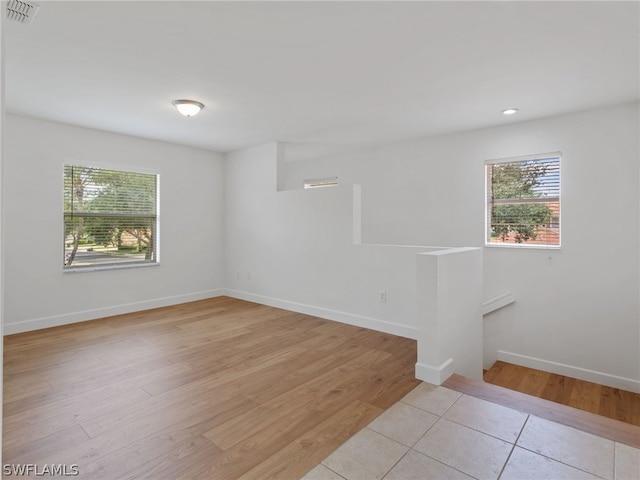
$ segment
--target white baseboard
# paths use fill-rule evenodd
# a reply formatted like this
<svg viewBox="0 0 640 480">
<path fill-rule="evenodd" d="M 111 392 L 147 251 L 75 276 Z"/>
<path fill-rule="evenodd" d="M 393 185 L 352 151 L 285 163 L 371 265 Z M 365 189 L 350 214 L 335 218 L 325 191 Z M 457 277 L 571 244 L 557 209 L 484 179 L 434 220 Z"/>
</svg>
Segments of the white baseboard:
<svg viewBox="0 0 640 480">
<path fill-rule="evenodd" d="M 436 385 L 440 385 L 450 377 L 454 373 L 453 364 L 453 359 L 449 359 L 441 365 L 437 367 L 422 363 L 416 363 L 415 368 L 415 374 L 416 378 L 425 382 Z"/>
<path fill-rule="evenodd" d="M 417 332 L 416 328 L 407 326 L 369 317 L 353 314 L 311 305 L 270 297 L 232 289 L 225 289 L 224 294 L 231 297 L 252 302 L 318 317 L 360 327 L 368 328 L 390 334 L 412 339 L 417 339 Z"/>
<path fill-rule="evenodd" d="M 4 324 L 3 334 L 8 335 L 69 324 L 111 316 L 173 305 L 211 298 L 224 295 L 224 289 L 211 290 L 160 298 L 150 300 L 119 305 L 52 316 Z"/>
<path fill-rule="evenodd" d="M 640 393 L 640 381 L 628 378 L 613 375 L 555 362 L 504 351 L 497 351 L 497 360 L 513 364 L 557 374 L 616 388 L 637 393 Z"/>
</svg>

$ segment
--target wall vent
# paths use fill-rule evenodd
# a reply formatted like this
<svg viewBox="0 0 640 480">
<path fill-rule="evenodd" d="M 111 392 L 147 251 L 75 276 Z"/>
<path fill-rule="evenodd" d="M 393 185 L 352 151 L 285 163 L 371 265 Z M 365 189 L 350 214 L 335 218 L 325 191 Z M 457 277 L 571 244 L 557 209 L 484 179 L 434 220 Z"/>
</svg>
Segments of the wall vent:
<svg viewBox="0 0 640 480">
<path fill-rule="evenodd" d="M 40 6 L 32 2 L 28 2 L 24 0 L 9 0 L 7 3 L 7 19 L 15 21 L 25 24 L 30 24 L 35 17 L 40 7 Z"/>
<path fill-rule="evenodd" d="M 336 186 L 338 183 L 338 177 L 325 177 L 327 178 L 310 179 L 304 181 L 304 189 Z"/>
</svg>

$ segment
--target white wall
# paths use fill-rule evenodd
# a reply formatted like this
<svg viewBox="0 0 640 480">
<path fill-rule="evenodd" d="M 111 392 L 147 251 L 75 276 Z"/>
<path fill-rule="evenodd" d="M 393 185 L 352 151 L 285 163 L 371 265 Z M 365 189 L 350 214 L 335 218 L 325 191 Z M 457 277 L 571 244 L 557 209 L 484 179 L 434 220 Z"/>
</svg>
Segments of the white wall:
<svg viewBox="0 0 640 480">
<path fill-rule="evenodd" d="M 4 171 L 5 285 L 4 323 L 5 334 L 215 296 L 224 285 L 222 254 L 223 190 L 223 159 L 221 154 L 176 145 L 70 126 L 21 116 L 7 115 Z M 160 174 L 160 266 L 77 273 L 63 273 L 62 258 L 63 220 L 62 216 L 63 164 L 67 162 L 117 168 L 139 169 Z"/>
<path fill-rule="evenodd" d="M 396 144 L 306 161 L 287 163 L 284 183 L 287 188 L 300 188 L 304 179 L 338 175 L 340 183 L 362 185 L 362 237 L 364 243 L 419 245 L 482 246 L 484 237 L 484 160 L 558 151 L 562 151 L 562 250 L 485 248 L 484 299 L 488 299 L 509 290 L 517 302 L 485 317 L 484 332 L 484 359 L 486 367 L 499 358 L 635 390 L 640 387 L 639 242 L 639 186 L 638 103 L 634 103 L 493 128 Z M 293 293 L 283 287 L 296 279 L 284 278 L 304 255 L 333 256 L 332 247 L 322 237 L 331 234 L 318 228 L 319 241 L 296 244 L 296 256 L 286 254 L 292 239 L 308 240 L 294 222 L 285 224 L 282 211 L 298 211 L 297 197 L 273 205 L 275 174 L 273 166 L 258 159 L 276 154 L 255 149 L 229 155 L 227 162 L 227 259 L 230 273 L 271 266 L 262 273 L 269 276 L 250 283 L 231 279 L 232 288 L 299 301 L 319 304 L 313 299 L 322 299 L 322 308 L 339 309 L 358 314 L 366 309 L 373 318 L 381 315 L 380 305 L 365 306 L 362 298 L 355 299 L 342 285 L 324 284 L 300 277 Z M 385 306 L 397 323 L 411 327 L 411 319 L 400 311 L 401 307 L 391 299 Z M 333 218 L 329 211 L 321 210 L 317 220 L 328 223 Z"/>
<path fill-rule="evenodd" d="M 233 296 L 409 337 L 416 338 L 416 253 L 432 250 L 425 247 L 386 247 L 354 244 L 354 222 L 358 223 L 358 204 L 359 188 L 350 185 L 334 188 L 276 191 L 277 178 L 278 146 L 274 143 L 228 154 L 226 168 L 226 194 L 225 253 L 229 293 Z M 380 291 L 386 292 L 388 302 L 380 302 Z"/>
<path fill-rule="evenodd" d="M 484 248 L 484 299 L 509 291 L 515 298 L 515 303 L 484 317 L 484 366 L 499 358 L 634 390 L 640 385 L 639 242 L 640 224 L 638 118 L 637 103 L 329 156 L 311 161 L 287 163 L 279 182 L 290 190 L 276 191 L 279 148 L 274 143 L 221 156 L 210 152 L 10 115 L 7 120 L 5 175 L 5 333 L 63 323 L 216 295 L 223 289 L 233 295 L 411 337 L 416 335 L 416 253 L 428 250 L 422 247 L 393 248 L 353 244 L 354 198 L 362 203 L 362 240 L 368 244 L 483 246 L 484 233 L 484 160 L 553 151 L 562 151 L 562 250 Z M 61 265 L 62 211 L 62 164 L 69 161 L 144 168 L 161 174 L 161 267 L 64 275 Z M 339 176 L 341 187 L 308 191 L 299 190 L 304 178 Z M 379 302 L 379 291 L 387 291 L 387 303 Z"/>
<path fill-rule="evenodd" d="M 476 380 L 482 380 L 482 335 L 483 331 L 482 300 L 483 271 L 482 264 L 482 249 L 478 247 L 444 249 L 417 255 L 418 323 L 416 377 L 429 383 L 440 385 L 454 373 Z"/>
</svg>

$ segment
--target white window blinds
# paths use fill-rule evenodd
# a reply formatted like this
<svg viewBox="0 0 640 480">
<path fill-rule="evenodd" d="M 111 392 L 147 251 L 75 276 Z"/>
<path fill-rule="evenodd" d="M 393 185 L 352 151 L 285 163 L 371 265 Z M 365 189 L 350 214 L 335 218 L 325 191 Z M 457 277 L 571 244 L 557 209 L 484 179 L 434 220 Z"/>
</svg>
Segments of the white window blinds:
<svg viewBox="0 0 640 480">
<path fill-rule="evenodd" d="M 153 263 L 157 261 L 157 193 L 158 175 L 73 165 L 64 165 L 64 268 L 94 267 L 146 263 Z"/>
<path fill-rule="evenodd" d="M 556 153 L 502 160 L 485 161 L 486 177 L 486 217 L 487 221 L 486 238 L 487 245 L 546 246 L 560 247 L 560 154 Z"/>
</svg>

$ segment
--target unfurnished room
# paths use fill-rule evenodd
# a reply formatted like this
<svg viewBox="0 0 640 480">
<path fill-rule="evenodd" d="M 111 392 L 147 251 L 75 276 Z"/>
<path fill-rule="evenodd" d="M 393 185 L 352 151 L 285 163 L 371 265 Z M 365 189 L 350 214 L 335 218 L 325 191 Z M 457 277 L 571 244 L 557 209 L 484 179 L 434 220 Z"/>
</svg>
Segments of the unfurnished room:
<svg viewBox="0 0 640 480">
<path fill-rule="evenodd" d="M 32 478 L 232 480 L 640 479 L 640 1 L 102 1 L 2 0 L 0 39 L 0 309 L 2 337 L 2 478 Z"/>
</svg>

